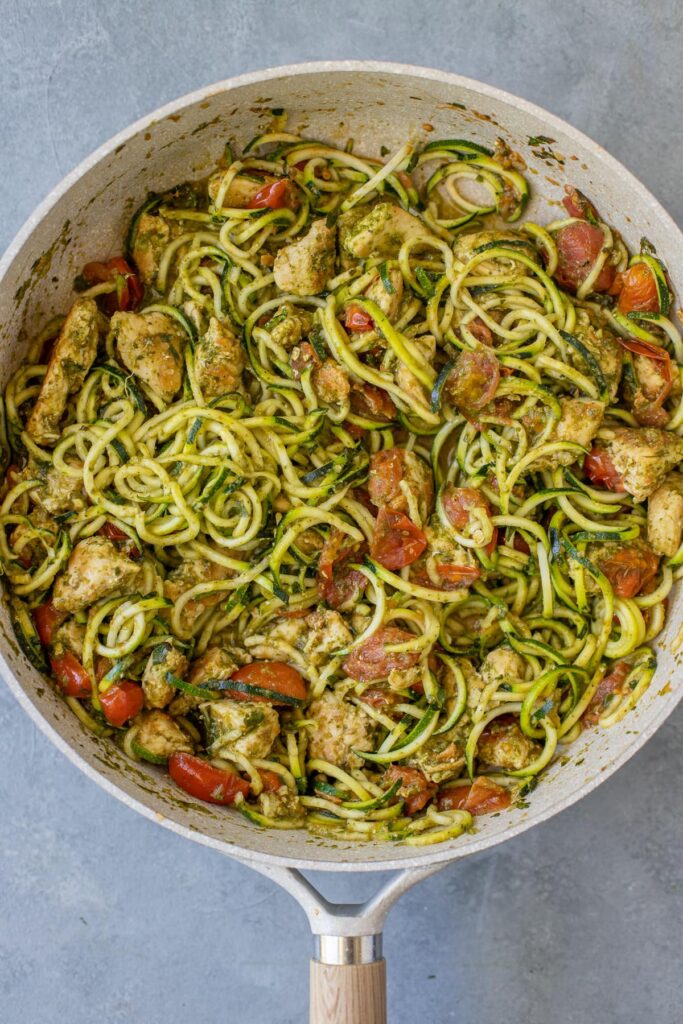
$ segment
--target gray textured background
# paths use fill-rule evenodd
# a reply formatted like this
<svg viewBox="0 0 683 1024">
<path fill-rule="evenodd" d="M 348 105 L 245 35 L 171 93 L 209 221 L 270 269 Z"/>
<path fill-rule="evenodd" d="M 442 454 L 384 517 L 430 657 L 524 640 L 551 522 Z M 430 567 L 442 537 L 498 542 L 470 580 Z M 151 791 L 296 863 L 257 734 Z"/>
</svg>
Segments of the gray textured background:
<svg viewBox="0 0 683 1024">
<path fill-rule="evenodd" d="M 153 4 L 144 0 L 0 0 L 0 248 L 4 247 L 37 202 L 83 156 L 138 116 L 191 89 L 242 71 L 307 59 L 382 58 L 441 67 L 487 81 L 537 102 L 589 133 L 631 169 L 682 222 L 680 101 L 683 8 L 679 0 L 605 0 L 586 2 L 462 0 L 324 0 L 169 0 Z M 289 897 L 247 869 L 157 828 L 109 798 L 54 751 L 4 691 L 0 690 L 0 1018 L 4 1024 L 133 1024 L 181 1024 L 302 1024 L 306 1017 L 309 938 L 303 915 Z M 683 708 L 617 776 L 562 816 L 490 853 L 447 869 L 407 895 L 390 917 L 387 934 L 393 1024 L 499 1024 L 604 1024 L 681 1021 L 683 998 L 681 946 L 683 819 L 678 781 L 683 773 Z M 352 896 L 354 879 L 328 881 L 337 897 Z"/>
</svg>

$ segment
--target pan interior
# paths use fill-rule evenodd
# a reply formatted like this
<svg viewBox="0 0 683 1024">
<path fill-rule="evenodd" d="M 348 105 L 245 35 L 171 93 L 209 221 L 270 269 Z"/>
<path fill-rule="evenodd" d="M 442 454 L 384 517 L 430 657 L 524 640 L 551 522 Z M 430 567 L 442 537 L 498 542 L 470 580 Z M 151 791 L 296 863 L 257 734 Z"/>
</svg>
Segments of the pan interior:
<svg viewBox="0 0 683 1024">
<path fill-rule="evenodd" d="M 72 299 L 71 283 L 85 262 L 117 254 L 131 214 L 150 191 L 167 189 L 180 181 L 206 176 L 229 140 L 239 147 L 271 123 L 273 108 L 286 108 L 291 130 L 342 145 L 352 137 L 357 151 L 378 157 L 380 145 L 395 149 L 409 137 L 466 138 L 491 147 L 500 135 L 526 159 L 533 196 L 525 217 L 543 223 L 556 217 L 564 183 L 572 183 L 589 195 L 634 250 L 645 235 L 671 270 L 680 295 L 683 283 L 676 271 L 683 265 L 683 238 L 673 223 L 643 187 L 601 149 L 548 114 L 487 87 L 448 74 L 396 66 L 342 63 L 302 66 L 240 77 L 173 104 L 118 136 L 72 175 L 33 217 L 3 262 L 5 273 L 0 294 L 1 387 L 20 361 L 32 336 L 50 315 L 67 309 Z M 670 606 L 667 630 L 658 644 L 659 667 L 653 682 L 632 713 L 612 729 L 586 732 L 548 771 L 526 807 L 477 820 L 477 832 L 420 852 L 407 847 L 322 840 L 303 831 L 286 833 L 259 830 L 233 812 L 185 799 L 160 769 L 130 762 L 112 743 L 91 736 L 18 650 L 5 608 L 0 609 L 0 648 L 5 678 L 33 719 L 86 773 L 136 809 L 184 835 L 237 856 L 329 870 L 369 870 L 457 858 L 497 843 L 562 809 L 604 779 L 642 745 L 674 708 L 682 693 L 674 647 L 682 603 L 679 592 Z"/>
</svg>

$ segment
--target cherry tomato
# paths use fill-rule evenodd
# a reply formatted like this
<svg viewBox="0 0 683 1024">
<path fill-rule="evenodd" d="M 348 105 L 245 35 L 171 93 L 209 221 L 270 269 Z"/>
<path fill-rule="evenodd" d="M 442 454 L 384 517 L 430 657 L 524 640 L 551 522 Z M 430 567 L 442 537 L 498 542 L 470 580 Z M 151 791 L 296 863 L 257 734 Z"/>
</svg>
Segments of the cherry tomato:
<svg viewBox="0 0 683 1024">
<path fill-rule="evenodd" d="M 261 688 L 283 696 L 302 700 L 306 699 L 306 683 L 298 671 L 286 663 L 274 661 L 256 661 L 240 667 L 230 678 L 236 681 L 255 687 Z M 228 690 L 227 693 L 232 699 L 259 702 L 278 703 L 268 697 L 246 693 L 240 690 Z"/>
<path fill-rule="evenodd" d="M 491 331 L 481 318 L 476 317 L 467 325 L 473 336 L 482 344 L 486 346 L 492 346 L 493 342 L 493 336 Z"/>
<path fill-rule="evenodd" d="M 659 294 L 654 274 L 651 268 L 645 263 L 636 263 L 625 271 L 621 278 L 621 288 L 617 304 L 618 311 L 624 314 L 636 311 L 651 312 L 660 312 Z"/>
<path fill-rule="evenodd" d="M 387 626 L 381 628 L 347 655 L 343 663 L 343 670 L 352 678 L 362 682 L 373 682 L 385 679 L 393 669 L 406 670 L 416 666 L 420 656 L 418 651 L 396 652 L 390 653 L 385 650 L 385 645 L 401 644 L 414 639 L 414 634 L 395 626 Z"/>
<path fill-rule="evenodd" d="M 585 221 L 579 221 L 563 227 L 557 232 L 555 239 L 558 251 L 558 265 L 555 277 L 561 286 L 571 291 L 575 291 L 589 275 L 605 243 L 604 235 L 600 228 Z M 613 265 L 605 264 L 593 286 L 594 292 L 606 292 L 613 283 L 615 272 Z"/>
<path fill-rule="evenodd" d="M 445 489 L 441 499 L 446 515 L 450 522 L 457 530 L 461 531 L 468 526 L 471 518 L 471 512 L 476 509 L 482 510 L 487 516 L 491 516 L 491 508 L 485 497 L 475 488 L 457 488 L 449 484 Z M 486 553 L 490 556 L 496 548 L 498 539 L 498 528 L 494 527 L 492 538 L 485 548 Z"/>
<path fill-rule="evenodd" d="M 605 675 L 599 684 L 581 720 L 584 725 L 590 727 L 596 725 L 602 712 L 605 708 L 606 698 L 613 693 L 619 693 L 623 684 L 631 669 L 630 663 L 623 661 L 618 661 L 612 667 L 611 671 Z"/>
<path fill-rule="evenodd" d="M 99 534 L 113 541 L 124 541 L 129 539 L 128 535 L 112 522 L 107 522 L 98 530 Z"/>
<path fill-rule="evenodd" d="M 100 283 L 112 282 L 116 285 L 115 289 L 101 297 L 102 306 L 109 316 L 118 311 L 128 311 L 136 309 L 142 300 L 143 296 L 143 287 L 139 278 L 123 257 L 117 257 L 107 262 L 94 262 L 86 264 L 83 269 L 83 276 L 87 283 L 92 285 Z"/>
<path fill-rule="evenodd" d="M 68 696 L 81 698 L 92 696 L 92 681 L 82 665 L 70 651 L 65 650 L 59 655 L 50 659 L 52 672 L 64 693 Z"/>
<path fill-rule="evenodd" d="M 444 563 L 437 563 L 435 567 L 440 575 L 449 583 L 457 587 L 463 586 L 464 587 L 469 586 L 474 582 L 481 577 L 481 570 L 475 566 L 468 566 Z"/>
<path fill-rule="evenodd" d="M 271 770 L 259 768 L 258 770 L 263 786 L 263 792 L 277 792 L 283 784 L 283 780 L 279 774 Z"/>
<path fill-rule="evenodd" d="M 597 223 L 599 218 L 595 207 L 581 191 L 574 187 L 567 185 L 565 188 L 565 196 L 562 201 L 565 208 L 570 216 L 586 220 L 592 223 Z"/>
<path fill-rule="evenodd" d="M 368 481 L 368 493 L 371 501 L 377 508 L 386 505 L 399 511 L 408 512 L 408 503 L 401 484 L 404 479 L 410 480 L 415 476 L 414 469 L 417 463 L 410 464 L 416 457 L 411 455 L 404 448 L 397 447 L 375 453 L 371 456 Z M 433 489 L 431 473 L 424 473 L 412 481 L 412 491 L 420 491 L 419 497 L 425 505 L 431 506 L 433 495 Z"/>
<path fill-rule="evenodd" d="M 396 704 L 400 702 L 402 698 L 397 692 L 388 689 L 377 687 L 365 689 L 359 699 L 363 702 L 376 709 L 382 711 L 391 711 Z"/>
<path fill-rule="evenodd" d="M 594 447 L 584 460 L 583 469 L 591 483 L 602 486 L 610 490 L 620 492 L 624 492 L 624 484 L 621 475 L 617 472 L 607 451 L 598 447 Z"/>
<path fill-rule="evenodd" d="M 423 553 L 427 546 L 427 538 L 423 531 L 415 525 L 407 515 L 384 506 L 378 513 L 375 529 L 370 551 L 372 557 L 387 569 L 396 570 L 411 564 Z"/>
<path fill-rule="evenodd" d="M 401 785 L 398 791 L 398 796 L 405 800 L 404 810 L 406 814 L 412 815 L 422 810 L 432 798 L 437 788 L 436 784 L 429 781 L 421 770 L 401 765 L 391 765 L 384 774 L 384 781 L 389 789 L 397 780 L 401 779 Z"/>
<path fill-rule="evenodd" d="M 459 786 L 447 787 L 440 792 L 437 799 L 437 806 L 440 811 L 459 809 L 465 809 L 475 816 L 500 811 L 510 806 L 512 796 L 508 790 L 484 776 L 476 777 L 471 786 Z"/>
<path fill-rule="evenodd" d="M 263 208 L 278 209 L 291 206 L 291 193 L 290 184 L 287 179 L 283 178 L 265 185 L 260 189 L 249 202 L 248 207 L 252 209 Z"/>
<path fill-rule="evenodd" d="M 104 714 L 109 723 L 117 727 L 121 727 L 142 710 L 144 703 L 144 695 L 141 685 L 126 679 L 112 685 L 104 692 L 100 694 L 100 700 Z"/>
<path fill-rule="evenodd" d="M 642 545 L 634 545 L 614 546 L 614 551 L 598 559 L 598 567 L 611 583 L 615 595 L 624 598 L 632 598 L 655 579 L 659 565 L 659 556 L 653 551 Z"/>
<path fill-rule="evenodd" d="M 351 411 L 362 417 L 383 422 L 392 422 L 396 417 L 397 413 L 396 406 L 386 391 L 370 384 L 364 383 L 360 385 L 352 385 L 350 400 Z"/>
<path fill-rule="evenodd" d="M 308 342 L 304 341 L 293 349 L 290 355 L 290 363 L 293 373 L 294 379 L 299 380 L 307 368 L 311 367 L 314 369 L 322 365 L 321 361 L 312 345 Z"/>
<path fill-rule="evenodd" d="M 344 312 L 344 323 L 347 331 L 354 333 L 365 333 L 375 329 L 374 322 L 368 313 L 358 305 L 349 305 Z"/>
<path fill-rule="evenodd" d="M 249 783 L 233 772 L 215 767 L 205 760 L 185 752 L 178 752 L 171 755 L 168 762 L 169 775 L 178 786 L 195 798 L 214 804 L 228 805 L 233 804 L 238 793 L 245 797 L 249 794 L 250 787 Z"/>
<path fill-rule="evenodd" d="M 466 414 L 481 410 L 493 399 L 500 380 L 500 367 L 497 359 L 493 352 L 483 346 L 475 351 L 465 350 L 460 352 L 445 385 L 448 396 L 456 407 Z"/>
<path fill-rule="evenodd" d="M 513 542 L 513 549 L 526 554 L 530 554 L 530 548 L 528 544 L 524 538 L 518 533 L 516 533 Z"/>
<path fill-rule="evenodd" d="M 367 582 L 363 573 L 348 567 L 348 563 L 362 559 L 366 549 L 365 545 L 354 540 L 337 528 L 332 528 L 325 540 L 319 556 L 317 581 L 318 591 L 323 600 L 332 608 L 338 608 L 355 598 L 364 588 Z"/>
<path fill-rule="evenodd" d="M 54 632 L 57 627 L 64 619 L 64 615 L 56 610 L 51 601 L 46 603 L 35 608 L 32 613 L 38 635 L 43 646 L 48 646 L 52 643 Z"/>
</svg>

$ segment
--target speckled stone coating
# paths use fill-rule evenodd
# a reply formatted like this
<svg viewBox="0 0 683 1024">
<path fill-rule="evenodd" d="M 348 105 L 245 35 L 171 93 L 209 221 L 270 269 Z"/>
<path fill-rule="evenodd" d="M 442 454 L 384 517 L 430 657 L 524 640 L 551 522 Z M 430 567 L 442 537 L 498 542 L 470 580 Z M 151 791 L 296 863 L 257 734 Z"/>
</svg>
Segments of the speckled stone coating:
<svg viewBox="0 0 683 1024">
<path fill-rule="evenodd" d="M 42 194 L 94 146 L 147 110 L 191 88 L 254 67 L 319 57 L 383 57 L 435 65 L 487 80 L 536 100 L 592 134 L 639 176 L 680 220 L 683 209 L 677 188 L 682 142 L 676 133 L 681 15 L 674 3 L 660 4 L 655 12 L 640 4 L 575 5 L 553 13 L 547 4 L 382 4 L 310 5 L 201 2 L 188 22 L 183 4 L 3 4 L 0 74 L 3 128 L 0 232 L 4 245 Z M 0 1014 L 5 1021 L 175 1021 L 296 1022 L 305 1017 L 308 934 L 301 914 L 289 898 L 249 870 L 155 828 L 105 796 L 56 754 L 3 689 L 0 694 L 2 828 L 0 838 Z M 680 711 L 647 748 L 599 791 L 549 824 L 477 859 L 456 864 L 408 895 L 391 917 L 385 942 L 391 962 L 392 1021 L 565 1021 L 680 1020 L 681 984 L 676 941 L 681 908 L 679 797 L 676 788 Z M 326 880 L 323 887 L 339 899 L 372 885 L 372 879 Z"/>
</svg>

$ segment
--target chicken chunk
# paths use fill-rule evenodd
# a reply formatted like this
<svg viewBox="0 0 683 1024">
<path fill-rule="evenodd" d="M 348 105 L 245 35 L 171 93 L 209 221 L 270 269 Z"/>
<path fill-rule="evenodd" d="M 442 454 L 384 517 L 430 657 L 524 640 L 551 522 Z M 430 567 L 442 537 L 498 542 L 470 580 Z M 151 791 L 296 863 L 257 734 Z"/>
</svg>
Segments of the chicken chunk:
<svg viewBox="0 0 683 1024">
<path fill-rule="evenodd" d="M 272 327 L 268 328 L 272 337 L 275 343 L 280 345 L 286 350 L 290 350 L 307 338 L 313 326 L 313 316 L 309 311 L 285 302 L 276 312 L 271 319 Z"/>
<path fill-rule="evenodd" d="M 226 579 L 231 575 L 231 571 L 215 562 L 204 559 L 182 561 L 179 566 L 170 572 L 163 584 L 164 596 L 174 603 L 187 591 L 201 583 Z M 189 629 L 204 612 L 225 598 L 225 591 L 212 594 L 201 594 L 196 598 L 192 598 L 185 604 L 181 618 L 184 629 Z"/>
<path fill-rule="evenodd" d="M 621 379 L 624 358 L 623 349 L 613 334 L 605 328 L 595 329 L 591 324 L 577 326 L 573 334 L 598 366 L 605 382 L 609 402 L 613 403 L 616 398 Z M 595 378 L 592 366 L 574 346 L 567 344 L 567 353 L 571 364 L 590 379 Z"/>
<path fill-rule="evenodd" d="M 395 375 L 397 385 L 403 389 L 416 403 L 424 405 L 428 397 L 425 388 L 418 379 L 402 361 L 397 367 Z M 428 364 L 433 365 L 436 350 L 436 341 L 432 335 L 423 335 L 413 341 Z"/>
<path fill-rule="evenodd" d="M 156 282 L 162 256 L 171 238 L 171 229 L 169 223 L 159 214 L 143 213 L 139 218 L 135 234 L 131 255 L 141 279 L 145 284 L 153 287 Z"/>
<path fill-rule="evenodd" d="M 420 769 L 429 781 L 438 784 L 456 777 L 460 774 L 465 764 L 464 743 L 460 734 L 455 729 L 443 735 L 432 737 L 405 763 Z"/>
<path fill-rule="evenodd" d="M 353 752 L 353 748 L 360 750 L 373 750 L 376 728 L 375 723 L 357 706 L 343 701 L 331 691 L 326 691 L 320 698 L 312 702 L 308 709 L 307 716 L 314 724 L 310 732 L 309 755 L 310 759 L 320 759 L 347 769 L 361 767 L 364 763 L 363 759 Z"/>
<path fill-rule="evenodd" d="M 10 538 L 10 547 L 21 555 L 21 560 L 29 560 L 33 565 L 45 558 L 46 554 L 46 544 L 53 548 L 57 538 L 59 527 L 55 520 L 39 506 L 32 509 L 26 522 L 20 522 L 12 531 Z"/>
<path fill-rule="evenodd" d="M 683 473 L 672 472 L 666 476 L 660 485 L 649 497 L 647 516 L 647 536 L 652 547 L 661 555 L 672 557 L 680 547 L 683 536 Z"/>
<path fill-rule="evenodd" d="M 79 391 L 90 368 L 96 357 L 100 331 L 100 314 L 93 298 L 79 298 L 73 305 L 62 327 L 53 349 L 37 400 L 28 420 L 26 428 L 29 435 L 37 443 L 43 445 L 55 444 L 60 435 L 59 424 L 65 410 L 68 396 Z"/>
<path fill-rule="evenodd" d="M 330 610 L 319 610 L 305 617 L 306 629 L 306 638 L 303 650 L 308 662 L 314 667 L 324 665 L 335 651 L 345 647 L 352 642 L 353 637 L 344 620 L 339 612 Z"/>
<path fill-rule="evenodd" d="M 602 433 L 607 443 L 607 451 L 616 472 L 621 476 L 625 490 L 638 501 L 643 501 L 652 494 L 664 479 L 668 472 L 678 466 L 683 458 L 683 439 L 669 431 L 653 428 L 617 428 Z"/>
<path fill-rule="evenodd" d="M 533 762 L 540 754 L 541 746 L 529 738 L 524 734 L 518 724 L 507 716 L 500 716 L 488 725 L 479 739 L 477 754 L 479 762 L 508 771 L 521 770 Z"/>
<path fill-rule="evenodd" d="M 398 266 L 391 266 L 385 276 L 389 285 L 388 289 L 380 276 L 365 291 L 365 297 L 378 305 L 391 322 L 398 314 L 404 292 L 404 285 L 403 276 Z"/>
<path fill-rule="evenodd" d="M 192 753 L 193 746 L 189 738 L 171 716 L 160 710 L 152 710 L 142 714 L 138 730 L 135 736 L 135 744 L 142 748 L 155 759 L 166 760 L 173 754 L 183 752 Z"/>
<path fill-rule="evenodd" d="M 167 673 L 171 673 L 178 678 L 184 678 L 188 667 L 188 659 L 180 650 L 169 642 L 165 642 L 154 648 L 147 661 L 142 678 L 142 686 L 145 697 L 145 705 L 149 708 L 164 708 L 174 697 L 176 690 L 175 686 L 166 681 Z"/>
<path fill-rule="evenodd" d="M 425 462 L 412 452 L 402 448 L 397 447 L 375 453 L 371 456 L 368 483 L 368 490 L 371 501 L 379 508 L 385 506 L 396 511 L 404 512 L 420 525 L 427 519 L 431 510 L 434 495 L 432 474 L 430 469 Z"/>
<path fill-rule="evenodd" d="M 39 461 L 31 457 L 23 474 L 26 479 L 38 479 L 42 481 L 42 485 L 31 491 L 31 499 L 45 512 L 55 516 L 67 512 L 80 512 L 86 507 L 86 503 L 81 476 L 75 477 L 61 471 L 51 463 Z"/>
<path fill-rule="evenodd" d="M 84 610 L 101 598 L 134 593 L 141 582 L 142 570 L 137 564 L 119 551 L 112 542 L 102 537 L 94 536 L 79 541 L 72 552 L 65 572 L 57 578 L 53 593 L 53 604 L 58 611 L 76 612 Z"/>
<path fill-rule="evenodd" d="M 461 235 L 457 237 L 454 249 L 454 254 L 462 263 L 466 263 L 485 246 L 493 247 L 495 245 L 511 250 L 517 249 L 521 253 L 535 262 L 540 264 L 540 258 L 537 250 L 532 241 L 520 232 L 512 230 L 485 230 Z"/>
<path fill-rule="evenodd" d="M 155 391 L 166 402 L 170 402 L 181 387 L 183 375 L 183 354 L 187 338 L 184 331 L 177 322 L 165 313 L 157 312 L 140 313 L 118 312 L 111 318 L 110 335 L 115 341 L 120 359 L 127 368 Z"/>
<path fill-rule="evenodd" d="M 232 180 L 222 200 L 222 207 L 243 209 L 248 207 L 259 191 L 268 185 L 274 184 L 278 179 L 272 175 L 252 176 L 245 174 L 237 174 Z M 225 171 L 219 171 L 209 179 L 208 192 L 211 200 L 215 202 L 225 177 Z M 291 197 L 294 195 L 294 186 L 288 182 Z"/>
<path fill-rule="evenodd" d="M 371 256 L 396 257 L 402 245 L 407 241 L 429 244 L 439 241 L 418 217 L 389 202 L 379 202 L 361 217 L 340 225 L 340 243 L 348 254 L 357 258 L 365 258 Z"/>
<path fill-rule="evenodd" d="M 289 823 L 292 828 L 302 827 L 305 820 L 305 812 L 297 794 L 283 785 L 276 791 L 262 792 L 258 798 L 257 803 L 258 810 L 268 818 Z"/>
<path fill-rule="evenodd" d="M 523 657 L 510 649 L 501 647 L 490 651 L 484 659 L 480 671 L 485 683 L 490 684 L 495 682 L 499 684 L 518 682 L 526 678 L 526 663 Z"/>
<path fill-rule="evenodd" d="M 560 419 L 556 421 L 549 437 L 548 441 L 569 441 L 580 445 L 586 449 L 590 449 L 592 441 L 601 425 L 605 408 L 604 403 L 585 398 L 568 398 L 564 397 L 559 399 L 561 410 Z M 581 453 L 570 451 L 560 451 L 535 460 L 533 464 L 533 470 L 555 468 L 559 466 L 569 466 L 583 457 Z"/>
<path fill-rule="evenodd" d="M 316 366 L 312 371 L 311 380 L 313 388 L 321 402 L 326 405 L 340 405 L 347 401 L 350 395 L 350 384 L 348 375 L 343 367 L 333 359 L 326 359 L 320 366 Z"/>
<path fill-rule="evenodd" d="M 460 585 L 469 585 L 478 578 L 478 573 L 464 574 L 461 582 L 457 578 L 457 573 L 447 571 L 453 566 L 465 569 L 478 569 L 479 563 L 472 549 L 459 544 L 452 534 L 451 530 L 444 527 L 435 515 L 431 520 L 424 530 L 427 541 L 427 547 L 424 553 L 411 567 L 411 578 L 421 585 L 441 589 L 454 589 L 453 583 Z"/>
<path fill-rule="evenodd" d="M 282 291 L 302 296 L 319 294 L 324 288 L 327 281 L 334 273 L 335 257 L 335 230 L 328 227 L 324 219 L 314 220 L 307 234 L 297 241 L 279 250 L 275 258 L 273 269 L 276 284 Z"/>
<path fill-rule="evenodd" d="M 231 392 L 240 391 L 242 387 L 242 373 L 245 364 L 243 350 L 239 340 L 226 325 L 212 316 L 207 331 L 199 339 L 195 347 L 195 357 L 194 364 L 197 381 L 205 399 L 209 400 Z"/>
<path fill-rule="evenodd" d="M 238 663 L 229 651 L 221 647 L 215 646 L 207 649 L 205 653 L 192 663 L 189 680 L 193 685 L 197 686 L 210 680 L 223 679 L 228 679 L 238 670 Z"/>
<path fill-rule="evenodd" d="M 236 754 L 248 758 L 266 758 L 280 731 L 278 713 L 269 704 L 227 699 L 205 702 L 200 706 L 207 732 L 207 749 L 210 755 L 230 759 L 231 755 Z"/>
<path fill-rule="evenodd" d="M 53 650 L 57 657 L 62 651 L 66 650 L 74 654 L 79 661 L 81 660 L 86 630 L 85 624 L 80 623 L 73 617 L 69 617 L 54 631 L 52 641 Z"/>
</svg>

